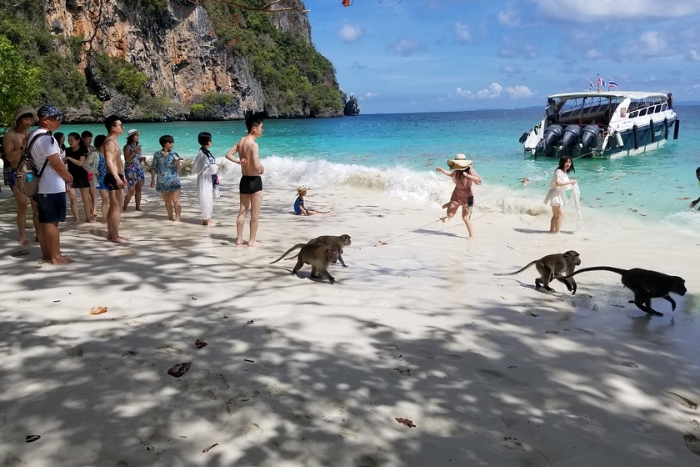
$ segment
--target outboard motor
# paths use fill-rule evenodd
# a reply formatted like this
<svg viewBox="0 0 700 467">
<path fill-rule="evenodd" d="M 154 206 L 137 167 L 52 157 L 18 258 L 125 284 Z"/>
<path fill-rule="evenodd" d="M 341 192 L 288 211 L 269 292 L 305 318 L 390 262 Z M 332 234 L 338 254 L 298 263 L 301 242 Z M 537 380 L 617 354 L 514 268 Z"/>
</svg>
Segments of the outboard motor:
<svg viewBox="0 0 700 467">
<path fill-rule="evenodd" d="M 552 124 L 547 127 L 544 132 L 542 142 L 544 143 L 544 147 L 545 151 L 556 146 L 561 138 L 563 133 L 563 129 L 560 125 L 556 124 Z"/>
<path fill-rule="evenodd" d="M 568 125 L 564 131 L 561 143 L 563 149 L 565 150 L 571 148 L 578 143 L 581 135 L 581 127 L 577 124 Z"/>
<path fill-rule="evenodd" d="M 597 143 L 597 138 L 599 131 L 598 125 L 588 125 L 585 126 L 581 135 L 581 153 L 584 154 L 588 153 L 592 148 L 596 147 Z"/>
</svg>

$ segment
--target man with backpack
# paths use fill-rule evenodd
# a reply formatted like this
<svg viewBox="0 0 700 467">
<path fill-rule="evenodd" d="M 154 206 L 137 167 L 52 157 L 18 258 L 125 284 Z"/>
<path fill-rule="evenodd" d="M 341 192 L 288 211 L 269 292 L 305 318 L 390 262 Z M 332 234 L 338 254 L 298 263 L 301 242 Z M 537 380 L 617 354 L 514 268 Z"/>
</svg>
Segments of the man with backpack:
<svg viewBox="0 0 700 467">
<path fill-rule="evenodd" d="M 42 261 L 58 264 L 73 262 L 69 258 L 62 255 L 60 249 L 60 237 L 58 223 L 65 221 L 66 213 L 66 190 L 70 188 L 73 181 L 72 177 L 61 159 L 59 146 L 51 134 L 59 128 L 62 120 L 62 113 L 54 105 L 44 105 L 38 110 L 39 128 L 32 132 L 27 139 L 27 144 L 31 146 L 30 154 L 35 167 L 42 172 L 38 186 L 38 190 L 34 197 L 38 212 L 38 237 L 42 252 Z"/>
<path fill-rule="evenodd" d="M 15 124 L 13 128 L 6 133 L 3 137 L 2 143 L 5 154 L 5 160 L 2 162 L 9 164 L 9 173 L 6 181 L 13 193 L 17 209 L 17 215 L 16 219 L 19 235 L 19 242 L 22 246 L 28 243 L 26 235 L 26 218 L 28 201 L 30 201 L 32 206 L 34 226 L 36 231 L 38 216 L 36 206 L 32 200 L 21 192 L 16 186 L 15 180 L 16 170 L 21 158 L 22 153 L 26 146 L 26 141 L 31 127 L 37 119 L 36 110 L 26 107 L 17 110 L 14 120 Z"/>
</svg>

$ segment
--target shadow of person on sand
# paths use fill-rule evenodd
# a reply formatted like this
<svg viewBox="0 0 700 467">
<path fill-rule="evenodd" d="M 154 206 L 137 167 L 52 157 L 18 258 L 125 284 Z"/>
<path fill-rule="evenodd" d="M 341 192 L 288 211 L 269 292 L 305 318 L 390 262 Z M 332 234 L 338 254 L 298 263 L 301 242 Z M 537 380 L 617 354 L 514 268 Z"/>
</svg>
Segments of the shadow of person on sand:
<svg viewBox="0 0 700 467">
<path fill-rule="evenodd" d="M 517 232 L 531 234 L 548 234 L 552 233 L 547 230 L 530 229 L 524 228 L 515 228 L 513 229 Z M 558 233 L 571 235 L 575 233 L 575 231 L 561 231 Z"/>
</svg>

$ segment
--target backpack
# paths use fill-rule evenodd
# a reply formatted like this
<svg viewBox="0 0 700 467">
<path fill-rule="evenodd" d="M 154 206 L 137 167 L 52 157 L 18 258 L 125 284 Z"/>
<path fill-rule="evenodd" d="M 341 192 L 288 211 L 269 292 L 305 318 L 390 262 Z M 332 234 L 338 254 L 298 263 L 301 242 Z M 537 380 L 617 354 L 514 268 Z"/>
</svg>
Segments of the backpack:
<svg viewBox="0 0 700 467">
<path fill-rule="evenodd" d="M 52 137 L 51 133 L 47 132 L 36 136 L 32 140 L 24 149 L 17 167 L 15 171 L 15 185 L 19 191 L 27 197 L 31 197 L 37 193 L 38 189 L 39 181 L 48 162 L 48 157 L 45 161 L 40 171 L 38 171 L 31 156 L 31 150 L 35 142 L 40 138 L 47 135 Z"/>
</svg>

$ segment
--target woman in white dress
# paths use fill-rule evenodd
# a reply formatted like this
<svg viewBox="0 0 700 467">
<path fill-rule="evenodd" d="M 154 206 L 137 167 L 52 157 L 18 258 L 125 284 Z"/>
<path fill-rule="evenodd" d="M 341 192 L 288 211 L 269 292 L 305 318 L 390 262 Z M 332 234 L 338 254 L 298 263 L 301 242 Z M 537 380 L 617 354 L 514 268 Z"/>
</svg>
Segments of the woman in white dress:
<svg viewBox="0 0 700 467">
<path fill-rule="evenodd" d="M 550 233 L 559 233 L 563 219 L 562 207 L 567 203 L 566 190 L 570 190 L 578 182 L 575 180 L 570 180 L 568 176 L 568 172 L 575 172 L 573 162 L 570 156 L 565 155 L 560 158 L 559 163 L 551 182 L 549 191 L 544 199 L 544 203 L 551 206 L 553 216 L 550 222 Z"/>
<path fill-rule="evenodd" d="M 211 225 L 213 209 L 213 199 L 219 197 L 218 182 L 218 177 L 217 173 L 219 169 L 214 157 L 209 150 L 212 144 L 211 134 L 208 132 L 203 132 L 198 135 L 198 141 L 201 147 L 193 166 L 193 173 L 197 175 L 197 187 L 198 199 L 202 213 L 202 225 Z"/>
</svg>

